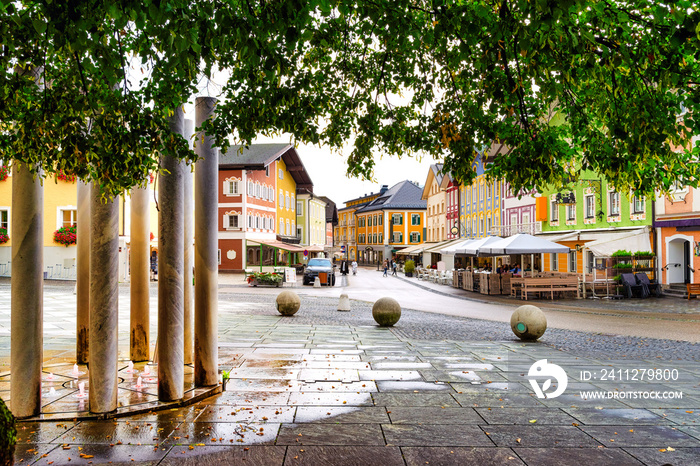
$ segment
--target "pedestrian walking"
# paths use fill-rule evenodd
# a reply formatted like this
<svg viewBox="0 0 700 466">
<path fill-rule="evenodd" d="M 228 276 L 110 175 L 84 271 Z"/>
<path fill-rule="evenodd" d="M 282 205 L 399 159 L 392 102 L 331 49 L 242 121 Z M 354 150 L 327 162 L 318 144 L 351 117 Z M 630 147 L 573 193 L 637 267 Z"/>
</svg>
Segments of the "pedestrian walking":
<svg viewBox="0 0 700 466">
<path fill-rule="evenodd" d="M 383 264 L 383 277 L 387 277 L 388 267 L 388 262 L 386 259 Z"/>
<path fill-rule="evenodd" d="M 394 260 L 392 263 L 392 276 L 397 276 L 397 264 Z"/>
</svg>

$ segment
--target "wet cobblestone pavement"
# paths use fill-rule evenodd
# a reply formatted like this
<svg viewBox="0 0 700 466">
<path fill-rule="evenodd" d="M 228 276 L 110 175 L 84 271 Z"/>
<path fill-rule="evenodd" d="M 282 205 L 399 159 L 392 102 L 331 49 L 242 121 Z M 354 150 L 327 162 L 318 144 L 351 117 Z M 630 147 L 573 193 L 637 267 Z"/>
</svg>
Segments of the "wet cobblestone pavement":
<svg viewBox="0 0 700 466">
<path fill-rule="evenodd" d="M 189 407 L 107 421 L 20 423 L 17 464 L 136 464 L 359 465 L 489 464 L 568 465 L 601 464 L 700 465 L 700 369 L 696 344 L 663 340 L 644 340 L 550 329 L 539 344 L 515 341 L 506 324 L 406 310 L 393 329 L 379 328 L 372 321 L 370 304 L 353 300 L 351 313 L 336 312 L 337 299 L 302 296 L 302 309 L 293 317 L 280 317 L 274 309 L 275 294 L 231 293 L 220 293 L 220 368 L 231 373 L 225 392 Z M 48 290 L 45 302 L 48 319 L 45 341 L 47 360 L 69 359 L 74 344 L 69 292 Z M 562 376 L 547 389 L 545 379 L 528 376 L 534 363 L 544 359 L 566 371 L 567 388 L 557 398 L 537 398 L 532 381 L 549 393 L 563 385 Z M 120 321 L 120 353 L 128 351 L 128 325 Z M 9 335 L 0 335 L 0 356 L 5 363 L 9 355 Z M 120 317 L 129 304 L 120 302 Z M 676 398 L 657 398 L 670 393 Z"/>
</svg>

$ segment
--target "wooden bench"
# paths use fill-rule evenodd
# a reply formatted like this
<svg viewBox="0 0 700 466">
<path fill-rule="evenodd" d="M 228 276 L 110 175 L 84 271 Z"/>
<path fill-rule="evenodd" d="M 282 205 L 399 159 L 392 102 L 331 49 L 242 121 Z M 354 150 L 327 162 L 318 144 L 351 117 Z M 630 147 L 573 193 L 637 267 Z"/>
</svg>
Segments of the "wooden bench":
<svg viewBox="0 0 700 466">
<path fill-rule="evenodd" d="M 687 286 L 687 290 L 688 300 L 690 299 L 691 295 L 693 295 L 700 296 L 700 283 L 688 283 Z"/>
<path fill-rule="evenodd" d="M 528 300 L 528 293 L 539 293 L 540 297 L 544 293 L 549 293 L 552 300 L 554 299 L 554 292 L 576 291 L 578 299 L 580 291 L 578 277 L 571 277 L 569 278 L 524 278 L 522 283 L 521 294 L 521 299 Z"/>
</svg>

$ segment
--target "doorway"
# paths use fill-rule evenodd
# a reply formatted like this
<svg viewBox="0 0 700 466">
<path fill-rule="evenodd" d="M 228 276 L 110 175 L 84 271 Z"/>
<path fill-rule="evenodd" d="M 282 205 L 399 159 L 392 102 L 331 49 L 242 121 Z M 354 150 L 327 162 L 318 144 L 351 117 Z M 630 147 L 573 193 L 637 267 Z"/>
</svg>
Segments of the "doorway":
<svg viewBox="0 0 700 466">
<path fill-rule="evenodd" d="M 691 246 L 690 241 L 685 237 L 676 237 L 667 239 L 667 261 L 665 266 L 667 271 L 667 284 L 682 283 L 690 283 L 691 272 L 690 268 Z"/>
</svg>

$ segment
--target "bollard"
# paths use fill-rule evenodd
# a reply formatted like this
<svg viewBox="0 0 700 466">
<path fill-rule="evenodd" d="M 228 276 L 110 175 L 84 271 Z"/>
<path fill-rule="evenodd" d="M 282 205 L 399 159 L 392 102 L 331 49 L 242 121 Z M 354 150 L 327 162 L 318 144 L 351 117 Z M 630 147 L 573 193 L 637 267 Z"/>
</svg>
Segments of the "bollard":
<svg viewBox="0 0 700 466">
<path fill-rule="evenodd" d="M 351 310 L 350 306 L 350 302 L 347 294 L 344 293 L 340 295 L 338 306 L 338 311 L 349 311 Z"/>
<path fill-rule="evenodd" d="M 314 279 L 314 282 L 313 287 L 316 288 L 321 288 L 321 284 L 320 279 L 317 275 Z"/>
</svg>

